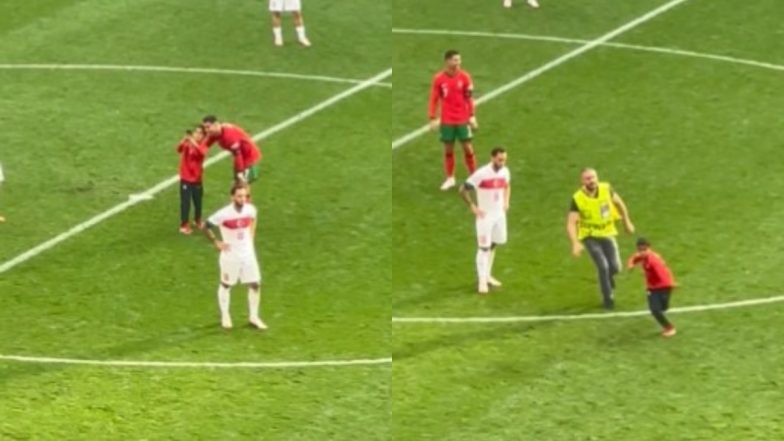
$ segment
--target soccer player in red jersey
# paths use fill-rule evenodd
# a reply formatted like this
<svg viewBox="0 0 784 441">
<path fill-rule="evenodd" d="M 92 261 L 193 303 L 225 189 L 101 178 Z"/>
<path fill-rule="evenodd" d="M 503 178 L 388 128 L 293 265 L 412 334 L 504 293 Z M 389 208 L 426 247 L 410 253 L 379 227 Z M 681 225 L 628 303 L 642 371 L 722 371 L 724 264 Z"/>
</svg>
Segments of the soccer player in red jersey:
<svg viewBox="0 0 784 441">
<path fill-rule="evenodd" d="M 628 259 L 627 267 L 631 270 L 637 265 L 641 265 L 645 272 L 648 295 L 648 302 L 651 313 L 663 329 L 662 336 L 669 337 L 676 335 L 676 329 L 663 313 L 669 309 L 670 295 L 676 285 L 672 273 L 661 256 L 652 250 L 649 241 L 640 237 L 637 241 L 637 252 Z"/>
<path fill-rule="evenodd" d="M 178 145 L 177 150 L 181 157 L 179 170 L 180 180 L 180 200 L 181 222 L 179 231 L 183 234 L 189 235 L 192 231 L 189 224 L 190 206 L 192 200 L 194 207 L 194 218 L 196 226 L 201 229 L 204 225 L 202 221 L 202 210 L 203 188 L 202 184 L 204 160 L 207 154 L 208 148 L 205 142 L 206 138 L 205 132 L 200 126 L 195 129 L 186 131 L 186 135 Z"/>
<path fill-rule="evenodd" d="M 259 169 L 258 165 L 262 156 L 260 149 L 246 132 L 241 128 L 235 125 L 221 122 L 213 115 L 208 115 L 202 119 L 203 126 L 208 136 L 206 143 L 209 147 L 216 142 L 224 149 L 232 153 L 234 157 L 234 163 L 233 167 L 235 180 L 247 183 L 251 183 L 258 179 L 259 175 Z"/>
<path fill-rule="evenodd" d="M 444 55 L 445 69 L 434 76 L 430 95 L 429 108 L 430 127 L 432 131 L 440 127 L 440 138 L 444 146 L 444 164 L 446 179 L 442 185 L 440 190 L 448 190 L 456 185 L 454 173 L 455 164 L 454 151 L 455 140 L 459 140 L 462 144 L 466 166 L 471 175 L 476 169 L 476 160 L 472 145 L 473 131 L 479 127 L 474 113 L 473 90 L 473 83 L 469 73 L 461 69 L 461 56 L 457 50 L 448 50 Z M 440 119 L 436 116 L 440 101 L 441 106 Z"/>
</svg>

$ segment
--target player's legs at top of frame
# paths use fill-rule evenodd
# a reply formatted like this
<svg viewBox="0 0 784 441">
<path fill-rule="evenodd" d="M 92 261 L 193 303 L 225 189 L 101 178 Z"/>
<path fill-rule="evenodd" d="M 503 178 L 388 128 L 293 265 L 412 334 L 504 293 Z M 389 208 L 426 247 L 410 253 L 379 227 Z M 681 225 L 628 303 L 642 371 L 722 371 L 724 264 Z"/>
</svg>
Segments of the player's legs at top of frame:
<svg viewBox="0 0 784 441">
<path fill-rule="evenodd" d="M 298 40 L 301 45 L 305 47 L 312 46 L 308 38 L 307 39 L 302 13 L 301 0 L 269 0 L 269 8 L 272 18 L 272 27 L 275 46 L 283 46 L 282 23 L 282 16 L 284 12 L 288 12 L 292 15 Z"/>
<path fill-rule="evenodd" d="M 440 190 L 448 190 L 456 185 L 455 172 L 454 146 L 456 141 L 460 142 L 463 148 L 465 162 L 469 175 L 476 170 L 476 160 L 472 144 L 473 132 L 479 127 L 474 112 L 473 91 L 474 87 L 470 74 L 461 67 L 461 54 L 455 50 L 447 50 L 444 56 L 444 68 L 434 75 L 431 88 L 429 106 L 430 130 L 440 129 L 440 139 L 444 146 L 444 167 L 446 178 Z"/>
<path fill-rule="evenodd" d="M 527 4 L 531 7 L 534 8 L 538 8 L 539 6 L 538 1 L 536 0 L 527 0 Z M 512 0 L 503 0 L 503 6 L 506 8 L 511 8 L 512 6 Z"/>
<path fill-rule="evenodd" d="M 478 293 L 487 294 L 490 286 L 500 287 L 501 283 L 491 275 L 494 261 L 496 246 L 507 243 L 507 227 L 506 216 L 509 206 L 511 192 L 510 181 L 510 172 L 506 166 L 507 156 L 505 149 L 501 147 L 497 147 L 492 150 L 491 157 L 491 162 L 475 171 L 460 189 L 461 196 L 468 205 L 475 217 L 478 248 L 476 258 L 476 264 L 478 279 Z M 470 195 L 471 190 L 476 192 L 476 204 L 472 199 Z"/>
</svg>

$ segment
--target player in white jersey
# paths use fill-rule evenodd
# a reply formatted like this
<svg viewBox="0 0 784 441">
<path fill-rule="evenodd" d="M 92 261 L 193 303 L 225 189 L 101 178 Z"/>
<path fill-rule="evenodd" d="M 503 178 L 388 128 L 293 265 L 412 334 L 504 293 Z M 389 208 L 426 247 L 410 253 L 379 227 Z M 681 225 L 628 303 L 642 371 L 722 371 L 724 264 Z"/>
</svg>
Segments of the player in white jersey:
<svg viewBox="0 0 784 441">
<path fill-rule="evenodd" d="M 507 154 L 504 148 L 498 146 L 492 150 L 490 163 L 476 170 L 460 189 L 461 196 L 470 207 L 476 218 L 476 229 L 478 245 L 476 264 L 479 284 L 478 288 L 479 294 L 486 294 L 489 290 L 489 286 L 500 287 L 501 283 L 492 276 L 492 270 L 496 247 L 507 242 L 506 212 L 508 212 L 511 192 L 510 181 L 510 172 L 506 166 Z M 476 193 L 477 204 L 472 199 L 470 193 L 474 189 Z"/>
<path fill-rule="evenodd" d="M 259 317 L 261 276 L 254 246 L 254 241 L 257 213 L 256 208 L 248 202 L 249 190 L 246 184 L 239 183 L 231 188 L 232 203 L 219 210 L 208 218 L 205 233 L 220 252 L 219 262 L 221 275 L 218 290 L 218 301 L 221 314 L 221 323 L 223 328 L 228 329 L 232 328 L 232 322 L 229 310 L 230 302 L 230 288 L 238 282 L 248 286 L 249 324 L 262 331 L 268 328 Z M 221 241 L 216 236 L 211 229 L 219 226 L 221 234 Z"/>
<path fill-rule="evenodd" d="M 269 10 L 272 16 L 272 26 L 275 46 L 283 46 L 282 27 L 282 12 L 290 12 L 292 15 L 299 43 L 305 47 L 312 46 L 306 35 L 304 23 L 301 10 L 301 0 L 269 0 Z"/>
</svg>

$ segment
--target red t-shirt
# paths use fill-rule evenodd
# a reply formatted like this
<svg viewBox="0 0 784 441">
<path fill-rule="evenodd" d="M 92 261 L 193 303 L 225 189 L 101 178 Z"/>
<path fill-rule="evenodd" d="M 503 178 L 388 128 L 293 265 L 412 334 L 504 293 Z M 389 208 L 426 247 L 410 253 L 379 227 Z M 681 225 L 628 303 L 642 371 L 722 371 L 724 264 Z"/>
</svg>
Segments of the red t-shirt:
<svg viewBox="0 0 784 441">
<path fill-rule="evenodd" d="M 469 119 L 474 115 L 474 105 L 472 96 L 473 90 L 473 84 L 470 75 L 466 72 L 462 70 L 458 70 L 452 77 L 445 71 L 436 74 L 433 80 L 431 91 L 429 107 L 429 115 L 430 119 L 435 119 L 439 101 L 441 101 L 441 123 L 451 125 L 460 125 L 468 123 Z"/>
<path fill-rule="evenodd" d="M 216 142 L 225 150 L 231 151 L 234 156 L 234 168 L 235 172 L 243 171 L 258 162 L 261 158 L 261 153 L 258 147 L 247 133 L 239 127 L 231 124 L 223 123 L 221 134 L 217 136 L 212 136 L 208 138 L 207 143 L 210 146 Z M 235 151 L 231 149 L 236 145 Z"/>
<path fill-rule="evenodd" d="M 209 147 L 204 143 L 197 145 L 192 144 L 188 141 L 182 141 L 177 148 L 177 152 L 181 155 L 179 170 L 180 179 L 188 183 L 199 184 L 202 182 L 203 174 L 203 163 Z"/>
<path fill-rule="evenodd" d="M 637 253 L 630 257 L 630 263 L 634 264 L 641 263 L 645 273 L 647 286 L 648 290 L 653 290 L 671 288 L 675 287 L 675 282 L 672 273 L 661 256 L 651 250 L 644 255 Z"/>
</svg>

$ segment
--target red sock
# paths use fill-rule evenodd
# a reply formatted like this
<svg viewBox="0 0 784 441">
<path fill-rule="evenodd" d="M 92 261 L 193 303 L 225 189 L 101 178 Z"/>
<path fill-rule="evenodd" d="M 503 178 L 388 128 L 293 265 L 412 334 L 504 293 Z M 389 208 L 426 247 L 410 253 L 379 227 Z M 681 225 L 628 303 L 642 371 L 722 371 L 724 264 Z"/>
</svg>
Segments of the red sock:
<svg viewBox="0 0 784 441">
<path fill-rule="evenodd" d="M 465 152 L 464 155 L 465 163 L 469 172 L 469 174 L 473 174 L 476 169 L 476 158 L 473 152 L 469 153 L 470 152 Z"/>
<path fill-rule="evenodd" d="M 444 159 L 444 166 L 447 177 L 451 177 L 454 176 L 455 162 L 454 152 L 445 152 Z"/>
</svg>

